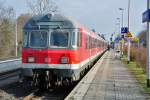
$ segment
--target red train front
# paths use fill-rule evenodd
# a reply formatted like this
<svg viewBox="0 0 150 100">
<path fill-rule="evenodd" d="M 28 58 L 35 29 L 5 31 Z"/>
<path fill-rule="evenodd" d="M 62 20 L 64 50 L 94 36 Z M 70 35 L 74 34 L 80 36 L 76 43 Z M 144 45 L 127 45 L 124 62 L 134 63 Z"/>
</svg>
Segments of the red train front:
<svg viewBox="0 0 150 100">
<path fill-rule="evenodd" d="M 46 88 L 51 87 L 54 85 L 59 85 L 64 84 L 70 82 L 79 80 L 87 69 L 91 67 L 91 66 L 98 57 L 106 50 L 107 44 L 104 39 L 103 40 L 100 36 L 93 32 L 88 31 L 87 29 L 75 21 L 67 17 L 65 17 L 59 14 L 46 14 L 48 15 L 43 15 L 35 16 L 28 21 L 24 27 L 24 45 L 22 53 L 22 57 L 23 67 L 32 71 L 33 82 L 35 86 L 39 86 L 46 87 Z"/>
</svg>

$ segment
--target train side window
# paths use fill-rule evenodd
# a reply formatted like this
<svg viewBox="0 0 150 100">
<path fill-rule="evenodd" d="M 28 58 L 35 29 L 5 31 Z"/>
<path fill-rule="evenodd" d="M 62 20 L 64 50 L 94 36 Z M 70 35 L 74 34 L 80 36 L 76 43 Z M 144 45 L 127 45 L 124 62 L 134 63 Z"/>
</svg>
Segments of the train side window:
<svg viewBox="0 0 150 100">
<path fill-rule="evenodd" d="M 88 47 L 88 35 L 86 35 L 86 50 Z"/>
<path fill-rule="evenodd" d="M 72 32 L 71 41 L 71 43 L 73 47 L 77 47 L 77 36 L 76 32 Z"/>
<path fill-rule="evenodd" d="M 23 47 L 27 47 L 28 45 L 28 32 L 24 32 L 23 41 Z"/>
<path fill-rule="evenodd" d="M 77 45 L 78 47 L 82 47 L 82 33 L 80 32 L 78 32 L 78 36 Z"/>
<path fill-rule="evenodd" d="M 99 47 L 100 49 L 100 45 L 101 41 L 99 39 Z"/>
<path fill-rule="evenodd" d="M 90 43 L 89 42 L 90 46 L 89 48 L 91 49 L 92 47 L 92 37 L 90 35 L 89 39 Z"/>
<path fill-rule="evenodd" d="M 90 36 L 88 36 L 88 49 L 90 49 Z"/>
<path fill-rule="evenodd" d="M 82 47 L 82 32 L 80 32 L 80 47 Z"/>
<path fill-rule="evenodd" d="M 86 49 L 89 49 L 90 45 L 90 43 L 89 39 L 90 39 L 88 35 L 86 35 Z"/>
<path fill-rule="evenodd" d="M 96 48 L 96 38 L 94 42 L 95 44 L 94 48 L 95 46 Z"/>
<path fill-rule="evenodd" d="M 98 47 L 98 41 L 97 39 L 97 43 L 96 47 Z"/>
<path fill-rule="evenodd" d="M 100 39 L 99 47 L 101 48 L 101 43 L 102 43 Z"/>
<path fill-rule="evenodd" d="M 93 48 L 95 48 L 95 39 L 93 37 Z"/>
</svg>

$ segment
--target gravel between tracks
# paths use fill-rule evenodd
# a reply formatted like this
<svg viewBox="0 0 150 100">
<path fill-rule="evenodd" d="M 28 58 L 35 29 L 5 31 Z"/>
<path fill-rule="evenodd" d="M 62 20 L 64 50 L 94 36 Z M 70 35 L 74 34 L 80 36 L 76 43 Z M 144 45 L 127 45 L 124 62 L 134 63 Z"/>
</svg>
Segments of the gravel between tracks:
<svg viewBox="0 0 150 100">
<path fill-rule="evenodd" d="M 7 93 L 2 90 L 0 90 L 0 100 L 17 100 L 15 97 Z"/>
</svg>

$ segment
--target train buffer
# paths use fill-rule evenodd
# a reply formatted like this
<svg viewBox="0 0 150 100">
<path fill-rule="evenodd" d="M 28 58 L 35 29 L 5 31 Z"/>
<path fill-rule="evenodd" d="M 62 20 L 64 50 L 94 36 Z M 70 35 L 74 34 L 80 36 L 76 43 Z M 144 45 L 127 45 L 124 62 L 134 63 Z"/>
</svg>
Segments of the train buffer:
<svg viewBox="0 0 150 100">
<path fill-rule="evenodd" d="M 118 59 L 115 58 L 114 50 L 113 52 L 112 50 L 106 52 L 95 65 L 88 73 L 79 83 L 65 99 L 66 100 L 147 100 L 148 96 L 147 94 L 143 92 L 143 90 L 137 81 L 128 70 L 124 64 Z"/>
</svg>

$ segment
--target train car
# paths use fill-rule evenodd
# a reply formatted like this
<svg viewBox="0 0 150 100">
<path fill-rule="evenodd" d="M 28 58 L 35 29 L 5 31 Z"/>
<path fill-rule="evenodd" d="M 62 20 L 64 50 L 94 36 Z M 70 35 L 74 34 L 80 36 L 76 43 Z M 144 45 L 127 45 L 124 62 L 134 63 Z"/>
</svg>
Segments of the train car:
<svg viewBox="0 0 150 100">
<path fill-rule="evenodd" d="M 81 78 L 83 74 L 87 69 L 91 67 L 91 66 L 100 55 L 106 51 L 107 47 L 107 42 L 103 39 L 97 34 L 88 30 L 88 29 L 76 21 L 68 17 L 66 17 L 60 14 L 48 14 L 44 15 L 38 15 L 31 18 L 25 25 L 23 30 L 24 32 L 24 41 L 22 53 L 22 58 L 23 68 L 32 71 L 33 82 L 35 86 L 38 86 L 51 87 L 55 85 L 62 85 L 63 83 L 77 81 Z"/>
</svg>

